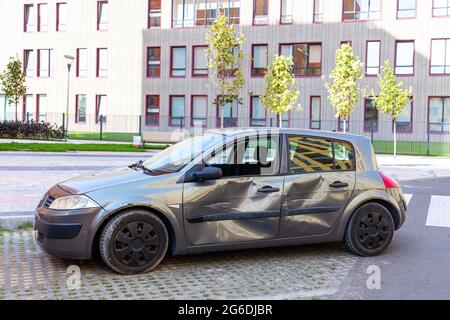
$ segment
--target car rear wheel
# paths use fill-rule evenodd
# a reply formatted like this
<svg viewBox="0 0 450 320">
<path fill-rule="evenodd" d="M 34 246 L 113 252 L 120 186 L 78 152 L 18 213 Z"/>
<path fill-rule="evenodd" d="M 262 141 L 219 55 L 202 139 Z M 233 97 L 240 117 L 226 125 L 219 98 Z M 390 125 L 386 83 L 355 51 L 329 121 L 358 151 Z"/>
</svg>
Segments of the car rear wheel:
<svg viewBox="0 0 450 320">
<path fill-rule="evenodd" d="M 376 203 L 369 203 L 358 208 L 349 221 L 345 234 L 345 243 L 350 250 L 360 256 L 373 256 L 381 253 L 388 247 L 392 240 L 395 228 L 392 216 L 388 210 L 380 204 Z"/>
<path fill-rule="evenodd" d="M 111 219 L 104 228 L 101 234 L 99 244 L 100 252 L 103 260 L 110 268 L 119 273 L 124 274 L 134 274 L 148 272 L 154 269 L 163 259 L 167 251 L 169 239 L 167 230 L 163 222 L 154 214 L 150 212 L 142 210 L 129 210 L 118 215 Z"/>
</svg>

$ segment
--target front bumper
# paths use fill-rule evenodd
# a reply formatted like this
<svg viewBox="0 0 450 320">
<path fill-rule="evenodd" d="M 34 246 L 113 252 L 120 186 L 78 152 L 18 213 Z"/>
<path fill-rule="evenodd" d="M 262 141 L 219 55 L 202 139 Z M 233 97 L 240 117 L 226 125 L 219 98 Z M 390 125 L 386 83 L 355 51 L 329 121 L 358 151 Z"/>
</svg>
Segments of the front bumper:
<svg viewBox="0 0 450 320">
<path fill-rule="evenodd" d="M 52 255 L 64 258 L 81 260 L 90 259 L 92 255 L 92 246 L 95 235 L 96 229 L 94 225 L 97 217 L 102 212 L 103 208 L 97 208 L 81 209 L 70 211 L 57 211 L 46 208 L 45 203 L 41 203 L 36 210 L 35 221 L 35 237 L 37 242 L 43 250 Z M 64 196 L 63 191 L 54 187 L 48 192 L 56 197 L 60 196 Z"/>
</svg>

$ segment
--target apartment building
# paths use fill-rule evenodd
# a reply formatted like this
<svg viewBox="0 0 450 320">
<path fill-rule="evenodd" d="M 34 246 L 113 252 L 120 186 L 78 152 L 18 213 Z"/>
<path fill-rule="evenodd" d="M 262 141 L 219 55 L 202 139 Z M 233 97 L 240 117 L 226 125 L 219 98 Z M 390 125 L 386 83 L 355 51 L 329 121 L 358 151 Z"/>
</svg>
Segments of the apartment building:
<svg viewBox="0 0 450 320">
<path fill-rule="evenodd" d="M 294 60 L 293 73 L 299 85 L 301 110 L 293 110 L 282 117 L 284 126 L 338 131 L 343 129 L 343 119 L 337 119 L 324 88 L 325 77 L 334 67 L 334 53 L 342 43 L 350 43 L 363 62 L 365 74 L 360 84 L 376 90 L 377 76 L 385 59 L 391 60 L 398 78 L 413 89 L 413 101 L 394 123 L 389 116 L 378 113 L 369 100 L 363 98 L 348 120 L 349 132 L 373 136 L 374 140 L 391 140 L 394 125 L 399 133 L 399 140 L 449 142 L 450 122 L 450 0 L 149 0 L 64 0 L 16 1 L 0 0 L 0 10 L 12 13 L 3 20 L 2 36 L 4 44 L 0 50 L 0 65 L 6 64 L 8 56 L 17 55 L 23 57 L 29 91 L 21 107 L 22 116 L 31 114 L 37 120 L 57 121 L 65 110 L 67 93 L 67 71 L 65 55 L 75 56 L 71 76 L 69 129 L 76 131 L 98 131 L 98 116 L 104 115 L 106 130 L 118 132 L 137 132 L 140 128 L 148 140 L 174 140 L 173 131 L 191 130 L 195 127 L 214 128 L 220 125 L 220 111 L 214 103 L 217 93 L 208 80 L 208 70 L 204 53 L 206 48 L 205 33 L 220 11 L 247 37 L 243 49 L 247 56 L 241 66 L 246 76 L 246 83 L 241 93 L 243 104 L 233 103 L 225 106 L 225 125 L 230 126 L 276 126 L 276 115 L 265 111 L 260 102 L 265 68 L 275 54 L 292 55 Z M 12 116 L 11 109 L 0 95 L 0 119 Z"/>
</svg>

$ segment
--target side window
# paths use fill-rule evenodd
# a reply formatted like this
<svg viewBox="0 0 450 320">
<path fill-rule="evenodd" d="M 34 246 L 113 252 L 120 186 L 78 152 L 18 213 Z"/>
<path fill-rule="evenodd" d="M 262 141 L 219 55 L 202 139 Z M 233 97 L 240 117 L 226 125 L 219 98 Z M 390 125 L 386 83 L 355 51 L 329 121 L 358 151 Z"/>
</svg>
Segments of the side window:
<svg viewBox="0 0 450 320">
<path fill-rule="evenodd" d="M 335 166 L 335 170 L 347 171 L 351 171 L 355 170 L 354 152 L 351 144 L 346 142 L 340 141 L 335 141 L 334 144 Z"/>
<path fill-rule="evenodd" d="M 223 177 L 248 176 L 275 175 L 278 171 L 279 163 L 279 136 L 265 136 L 263 137 L 248 138 L 241 140 L 236 140 L 232 143 L 227 145 L 222 149 L 216 150 L 206 158 L 205 163 L 208 166 L 221 168 L 223 172 Z"/>
<path fill-rule="evenodd" d="M 327 172 L 339 170 L 344 171 L 349 171 L 354 170 L 354 156 L 351 144 L 344 142 L 340 142 L 329 139 L 303 136 L 291 136 L 288 138 L 289 148 L 289 174 L 296 174 L 320 172 Z"/>
</svg>

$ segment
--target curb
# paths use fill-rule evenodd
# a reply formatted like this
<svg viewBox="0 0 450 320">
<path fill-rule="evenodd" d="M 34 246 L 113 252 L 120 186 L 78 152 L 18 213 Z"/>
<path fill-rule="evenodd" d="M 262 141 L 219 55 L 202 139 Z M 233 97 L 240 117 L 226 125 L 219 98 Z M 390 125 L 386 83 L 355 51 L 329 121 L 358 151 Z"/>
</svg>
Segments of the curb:
<svg viewBox="0 0 450 320">
<path fill-rule="evenodd" d="M 12 230 L 16 229 L 26 223 L 34 223 L 34 212 L 32 211 L 29 211 L 25 212 L 20 212 L 4 213 L 0 213 L 0 227 L 5 229 Z"/>
</svg>

